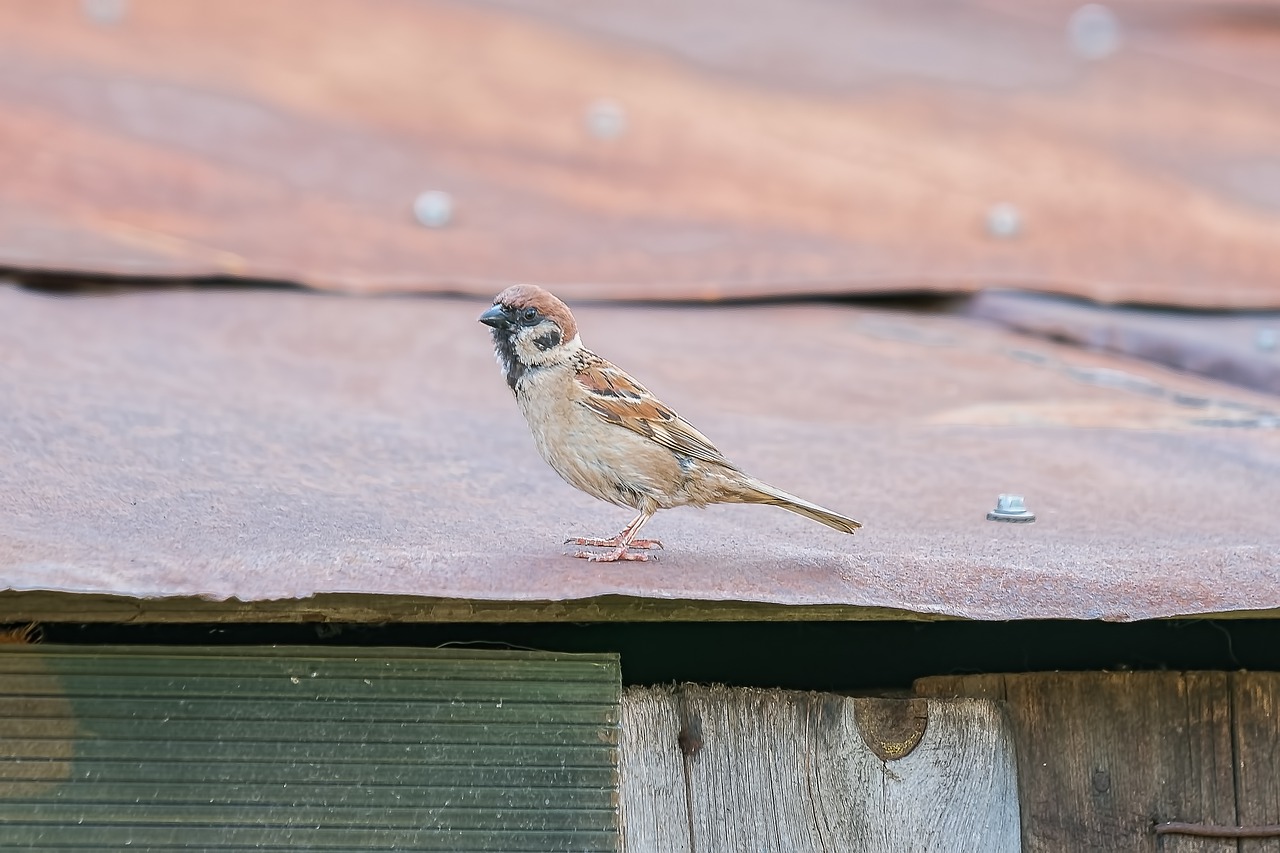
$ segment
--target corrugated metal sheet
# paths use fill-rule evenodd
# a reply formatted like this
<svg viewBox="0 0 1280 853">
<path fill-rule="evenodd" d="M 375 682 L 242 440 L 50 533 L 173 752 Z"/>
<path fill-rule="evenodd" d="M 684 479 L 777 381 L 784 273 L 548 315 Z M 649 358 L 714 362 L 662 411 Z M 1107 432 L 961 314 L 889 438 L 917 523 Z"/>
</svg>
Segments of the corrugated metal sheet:
<svg viewBox="0 0 1280 853">
<path fill-rule="evenodd" d="M 0 656 L 0 841 L 8 849 L 271 850 L 617 851 L 617 732 L 621 686 L 617 656 L 447 650 L 273 648 L 221 649 L 40 646 L 7 648 Z"/>
<path fill-rule="evenodd" d="M 1280 307 L 1280 103 L 1273 17 L 1264 3 L 1120 2 L 1111 25 L 1071 25 L 1075 2 L 801 2 L 615 3 L 285 0 L 264 4 L 131 0 L 117 21 L 94 2 L 5 0 L 0 9 L 0 264 L 19 269 L 129 275 L 255 277 L 357 291 L 445 290 L 489 294 L 513 280 L 543 281 L 571 296 L 682 299 L 789 293 L 974 289 L 988 282 L 1057 291 L 1103 300 L 1236 308 Z M 453 222 L 434 231 L 415 224 L 412 203 L 424 189 L 452 194 Z"/>
<path fill-rule="evenodd" d="M 114 594 L 136 599 L 185 596 L 251 601 L 299 599 L 323 592 L 511 602 L 564 601 L 603 596 L 849 606 L 986 619 L 1116 619 L 1280 609 L 1280 524 L 1280 407 L 1275 398 L 1121 358 L 1028 339 L 970 319 L 831 305 L 686 307 L 576 306 L 584 340 L 631 371 L 751 473 L 866 522 L 865 529 L 849 537 L 765 506 L 661 512 L 650 528 L 668 547 L 657 564 L 592 565 L 565 555 L 564 536 L 611 533 L 627 515 L 568 488 L 540 459 L 492 358 L 477 299 L 354 299 L 297 292 L 148 292 L 107 297 L 54 297 L 0 287 L 0 569 L 0 588 Z M 1010 526 L 984 520 L 1002 492 L 1022 493 L 1039 520 Z"/>
</svg>

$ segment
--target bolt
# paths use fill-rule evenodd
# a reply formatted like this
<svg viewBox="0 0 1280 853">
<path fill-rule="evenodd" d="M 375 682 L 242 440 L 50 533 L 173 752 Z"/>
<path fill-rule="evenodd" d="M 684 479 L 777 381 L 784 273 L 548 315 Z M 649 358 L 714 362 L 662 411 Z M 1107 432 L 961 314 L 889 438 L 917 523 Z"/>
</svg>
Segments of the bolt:
<svg viewBox="0 0 1280 853">
<path fill-rule="evenodd" d="M 999 203 L 994 205 L 988 210 L 986 218 L 986 225 L 988 233 L 994 237 L 1005 239 L 1016 237 L 1022 231 L 1022 217 L 1020 211 L 1015 205 L 1008 203 Z"/>
<path fill-rule="evenodd" d="M 592 102 L 589 106 L 586 113 L 586 123 L 589 133 L 594 137 L 601 140 L 610 140 L 620 137 L 626 130 L 626 115 L 622 106 L 614 100 L 603 98 Z"/>
<path fill-rule="evenodd" d="M 82 12 L 87 19 L 96 24 L 105 25 L 117 24 L 123 20 L 126 12 L 127 0 L 81 0 Z"/>
<path fill-rule="evenodd" d="M 1121 38 L 1120 26 L 1116 16 L 1106 5 L 1091 3 L 1077 8 L 1071 15 L 1068 22 L 1068 40 L 1072 49 L 1080 58 L 1088 60 L 1100 60 L 1116 52 L 1120 46 Z"/>
<path fill-rule="evenodd" d="M 996 509 L 987 513 L 987 519 L 993 521 L 1018 522 L 1035 522 L 1035 514 L 1026 508 L 1023 495 L 1001 494 L 998 498 Z"/>
<path fill-rule="evenodd" d="M 430 228 L 442 228 L 449 224 L 453 216 L 453 200 L 449 193 L 437 190 L 432 190 L 421 193 L 415 200 L 413 207 L 415 216 L 419 223 Z"/>
<path fill-rule="evenodd" d="M 1255 344 L 1258 350 L 1266 352 L 1275 351 L 1280 344 L 1280 330 L 1268 327 L 1258 329 L 1255 336 Z"/>
</svg>

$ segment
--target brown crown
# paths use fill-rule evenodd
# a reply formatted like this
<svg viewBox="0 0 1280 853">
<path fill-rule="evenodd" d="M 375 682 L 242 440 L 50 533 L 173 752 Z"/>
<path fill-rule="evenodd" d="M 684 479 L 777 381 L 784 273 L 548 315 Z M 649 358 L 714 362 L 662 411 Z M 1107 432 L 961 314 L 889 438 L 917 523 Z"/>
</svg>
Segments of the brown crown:
<svg viewBox="0 0 1280 853">
<path fill-rule="evenodd" d="M 494 303 L 516 311 L 529 307 L 534 307 L 544 316 L 551 319 L 559 325 L 564 340 L 568 341 L 575 337 L 578 332 L 576 323 L 567 305 L 548 291 L 536 285 L 519 284 L 507 288 L 495 297 Z"/>
</svg>

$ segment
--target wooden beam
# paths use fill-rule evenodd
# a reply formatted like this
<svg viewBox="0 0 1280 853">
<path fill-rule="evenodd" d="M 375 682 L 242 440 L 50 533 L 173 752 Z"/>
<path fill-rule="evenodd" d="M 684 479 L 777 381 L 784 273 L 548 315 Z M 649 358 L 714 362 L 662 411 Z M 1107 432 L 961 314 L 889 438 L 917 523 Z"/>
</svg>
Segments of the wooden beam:
<svg viewBox="0 0 1280 853">
<path fill-rule="evenodd" d="M 1257 827 L 1280 825 L 1280 672 L 1237 672 L 1230 674 L 1238 820 L 1241 825 Z M 1240 850 L 1252 853 L 1277 853 L 1280 849 L 1280 838 L 1274 837 L 1267 841 L 1242 842 Z"/>
<path fill-rule="evenodd" d="M 1150 853 L 1233 853 L 1238 849 L 1233 839 L 1170 835 L 1157 838 L 1155 825 L 1169 821 L 1232 827 L 1237 825 L 1230 674 L 1219 672 L 1063 672 L 925 678 L 915 683 L 918 694 L 937 698 L 978 697 L 1004 702 L 1017 746 L 1024 852 L 1053 853 L 1064 850 L 1143 851 Z M 1259 793 L 1274 796 L 1274 781 L 1258 780 Z M 1269 756 L 1257 775 L 1275 774 L 1275 765 Z M 1274 721 L 1268 721 L 1270 750 L 1275 749 Z"/>
<path fill-rule="evenodd" d="M 625 849 L 675 851 L 733 850 L 885 853 L 914 850 L 942 853 L 978 850 L 1007 853 L 1020 850 L 1015 759 L 1007 725 L 998 705 L 989 701 L 856 698 L 827 694 L 686 685 L 676 688 L 634 688 L 623 691 L 622 816 Z"/>
</svg>

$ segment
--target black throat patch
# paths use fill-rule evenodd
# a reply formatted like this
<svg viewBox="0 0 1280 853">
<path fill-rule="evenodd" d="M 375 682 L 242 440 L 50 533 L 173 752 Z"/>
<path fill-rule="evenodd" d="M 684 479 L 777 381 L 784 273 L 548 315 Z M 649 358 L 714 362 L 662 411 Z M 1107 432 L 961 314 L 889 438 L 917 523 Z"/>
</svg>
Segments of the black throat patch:
<svg viewBox="0 0 1280 853">
<path fill-rule="evenodd" d="M 496 355 L 504 371 L 507 383 L 513 393 L 517 391 L 517 385 L 528 369 L 519 359 L 516 352 L 512 333 L 507 329 L 494 328 L 492 334 Z"/>
</svg>

